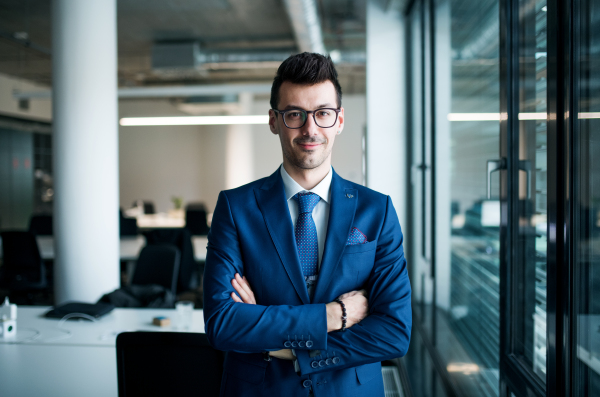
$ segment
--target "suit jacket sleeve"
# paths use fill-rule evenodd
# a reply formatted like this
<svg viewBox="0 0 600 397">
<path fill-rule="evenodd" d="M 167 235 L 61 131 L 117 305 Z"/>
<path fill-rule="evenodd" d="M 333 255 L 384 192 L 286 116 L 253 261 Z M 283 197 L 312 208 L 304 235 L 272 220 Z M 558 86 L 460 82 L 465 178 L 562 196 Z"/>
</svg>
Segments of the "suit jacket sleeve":
<svg viewBox="0 0 600 397">
<path fill-rule="evenodd" d="M 314 304 L 293 306 L 275 305 L 268 306 L 237 303 L 231 298 L 231 293 L 235 291 L 230 282 L 236 273 L 244 275 L 244 263 L 236 227 L 226 192 L 221 192 L 214 213 L 208 243 L 204 277 L 204 313 L 206 334 L 213 347 L 225 351 L 235 351 L 245 353 L 255 353 L 267 350 L 278 350 L 284 348 L 284 342 L 289 338 L 294 339 L 294 335 L 302 335 L 312 341 L 312 345 L 303 349 L 327 349 L 327 334 L 326 311 L 324 304 Z M 303 350 L 297 346 L 296 351 Z"/>
<path fill-rule="evenodd" d="M 367 288 L 369 300 L 369 315 L 362 321 L 343 332 L 339 331 L 329 333 L 327 337 L 327 348 L 319 352 L 295 351 L 302 375 L 352 367 L 399 357 L 406 354 L 409 344 L 412 324 L 411 293 L 402 243 L 403 238 L 398 219 L 390 199 L 388 196 L 385 220 L 378 240 L 374 266 L 367 282 Z M 326 358 L 335 358 L 331 364 L 323 366 L 323 360 L 332 362 Z"/>
</svg>

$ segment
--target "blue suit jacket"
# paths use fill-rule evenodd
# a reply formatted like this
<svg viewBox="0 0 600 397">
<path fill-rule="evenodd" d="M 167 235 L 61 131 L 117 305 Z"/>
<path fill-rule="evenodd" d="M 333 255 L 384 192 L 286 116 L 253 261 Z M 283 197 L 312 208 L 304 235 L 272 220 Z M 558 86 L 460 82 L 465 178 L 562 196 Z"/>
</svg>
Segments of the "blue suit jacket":
<svg viewBox="0 0 600 397">
<path fill-rule="evenodd" d="M 408 348 L 412 322 L 410 300 L 411 293 L 402 244 L 403 238 L 398 219 L 389 197 L 343 179 L 334 172 L 332 177 L 330 212 L 324 252 L 312 303 L 309 297 L 299 262 L 292 223 L 279 170 L 272 175 L 236 189 L 221 192 L 216 206 L 210 231 L 204 279 L 204 311 L 206 332 L 212 345 L 218 349 L 227 351 L 221 396 L 307 396 L 311 386 L 316 396 L 384 396 L 380 361 L 405 355 Z M 343 332 L 327 332 L 325 305 L 340 295 L 361 288 L 368 290 L 369 314 L 364 320 Z M 246 276 L 254 292 L 257 305 L 235 303 L 229 295 L 234 291 L 231 282 L 236 272 Z M 264 361 L 261 351 L 288 348 L 292 342 L 301 371 L 297 374 L 291 361 L 275 359 Z M 349 233 L 354 226 L 367 235 L 368 243 L 346 246 Z"/>
</svg>

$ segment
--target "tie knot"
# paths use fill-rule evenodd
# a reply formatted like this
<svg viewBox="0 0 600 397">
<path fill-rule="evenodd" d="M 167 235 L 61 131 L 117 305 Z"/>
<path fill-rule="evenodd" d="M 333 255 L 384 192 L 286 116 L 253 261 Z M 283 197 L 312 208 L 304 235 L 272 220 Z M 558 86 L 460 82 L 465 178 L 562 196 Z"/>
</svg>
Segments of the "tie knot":
<svg viewBox="0 0 600 397">
<path fill-rule="evenodd" d="M 299 209 L 299 213 L 312 213 L 314 208 L 320 200 L 320 197 L 316 194 L 308 192 L 306 193 L 298 193 L 293 197 L 298 203 Z"/>
</svg>

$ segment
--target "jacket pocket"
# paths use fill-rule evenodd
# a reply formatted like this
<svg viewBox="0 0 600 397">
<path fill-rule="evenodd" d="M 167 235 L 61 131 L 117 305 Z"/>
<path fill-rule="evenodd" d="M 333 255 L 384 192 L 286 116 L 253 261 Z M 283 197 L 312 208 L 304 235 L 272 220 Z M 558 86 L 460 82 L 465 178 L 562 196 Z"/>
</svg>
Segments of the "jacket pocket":
<svg viewBox="0 0 600 397">
<path fill-rule="evenodd" d="M 368 364 L 360 366 L 355 368 L 358 381 L 362 386 L 373 379 L 377 376 L 382 378 L 381 367 L 381 363 L 371 363 L 373 364 Z"/>
<path fill-rule="evenodd" d="M 367 252 L 376 249 L 377 245 L 377 241 L 376 240 L 362 244 L 346 245 L 344 251 L 344 255 L 358 253 Z"/>
</svg>

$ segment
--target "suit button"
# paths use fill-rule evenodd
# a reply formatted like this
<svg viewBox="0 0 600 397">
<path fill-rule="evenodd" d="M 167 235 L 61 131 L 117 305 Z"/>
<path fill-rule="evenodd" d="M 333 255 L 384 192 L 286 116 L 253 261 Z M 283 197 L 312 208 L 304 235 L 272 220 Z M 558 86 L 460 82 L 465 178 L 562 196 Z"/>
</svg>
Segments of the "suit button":
<svg viewBox="0 0 600 397">
<path fill-rule="evenodd" d="M 326 361 L 326 365 L 328 366 L 332 364 L 333 362 L 334 361 L 330 358 L 327 358 Z"/>
<path fill-rule="evenodd" d="M 289 340 L 285 342 L 284 343 L 284 347 L 289 348 L 293 345 L 292 344 Z"/>
<path fill-rule="evenodd" d="M 305 347 L 306 343 L 305 341 L 299 341 L 298 344 L 298 346 L 302 348 Z"/>
<path fill-rule="evenodd" d="M 311 367 L 313 368 L 317 368 L 319 365 L 318 361 L 314 361 L 311 363 Z"/>
<path fill-rule="evenodd" d="M 312 385 L 312 381 L 308 379 L 307 379 L 303 381 L 302 385 L 306 388 L 310 387 Z"/>
<path fill-rule="evenodd" d="M 310 341 L 306 341 L 306 346 L 307 348 L 311 348 L 313 346 L 313 342 L 309 340 Z"/>
<path fill-rule="evenodd" d="M 291 343 L 292 348 L 296 348 L 298 347 L 298 343 L 295 341 Z"/>
<path fill-rule="evenodd" d="M 325 362 L 325 360 L 320 360 L 318 364 L 321 368 L 322 367 L 326 365 Z"/>
<path fill-rule="evenodd" d="M 332 361 L 333 361 L 334 364 L 338 364 L 340 361 L 339 357 L 334 357 Z"/>
</svg>

